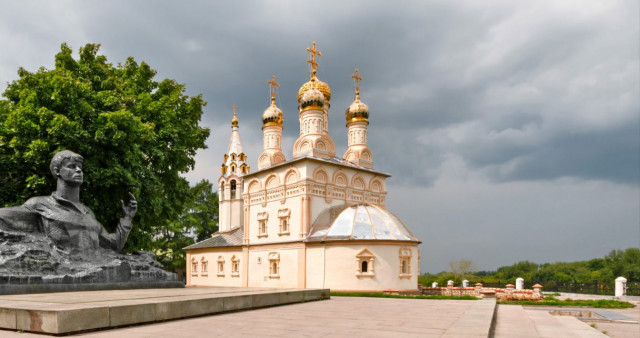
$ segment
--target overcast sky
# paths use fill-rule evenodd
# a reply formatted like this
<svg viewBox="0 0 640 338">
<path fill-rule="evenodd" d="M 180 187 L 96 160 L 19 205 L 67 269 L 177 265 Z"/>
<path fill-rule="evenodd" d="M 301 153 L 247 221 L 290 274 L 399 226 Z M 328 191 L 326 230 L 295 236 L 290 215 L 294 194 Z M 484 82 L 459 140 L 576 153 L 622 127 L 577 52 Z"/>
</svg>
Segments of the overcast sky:
<svg viewBox="0 0 640 338">
<path fill-rule="evenodd" d="M 284 114 L 283 152 L 291 159 L 292 145 L 299 131 L 296 91 L 309 77 L 306 48 L 314 39 L 320 52 L 318 77 L 331 86 L 332 93 L 329 130 L 340 156 L 347 147 L 344 111 L 355 97 L 350 74 L 358 67 L 362 77 L 361 98 L 370 108 L 369 145 L 374 155 L 374 168 L 393 175 L 388 181 L 387 208 L 399 216 L 421 241 L 422 271 L 435 272 L 447 269 L 449 261 L 469 258 L 483 271 L 525 259 L 539 263 L 600 258 L 611 250 L 640 246 L 640 41 L 638 1 L 593 0 L 559 1 L 221 1 L 217 4 L 207 1 L 0 1 L 0 82 L 3 86 L 16 79 L 18 66 L 35 72 L 40 66 L 52 68 L 61 43 L 66 42 L 75 50 L 89 42 L 102 44 L 101 52 L 113 63 L 123 62 L 129 55 L 159 71 L 157 79 L 172 78 L 186 85 L 189 96 L 201 93 L 207 102 L 201 124 L 212 129 L 207 149 L 198 152 L 196 168 L 185 176 L 193 183 L 205 178 L 216 182 L 230 133 L 231 106 L 237 103 L 241 138 L 251 166 L 257 171 L 257 157 L 262 149 L 261 113 L 270 104 L 267 82 L 273 73 L 280 83 L 278 103 Z"/>
</svg>

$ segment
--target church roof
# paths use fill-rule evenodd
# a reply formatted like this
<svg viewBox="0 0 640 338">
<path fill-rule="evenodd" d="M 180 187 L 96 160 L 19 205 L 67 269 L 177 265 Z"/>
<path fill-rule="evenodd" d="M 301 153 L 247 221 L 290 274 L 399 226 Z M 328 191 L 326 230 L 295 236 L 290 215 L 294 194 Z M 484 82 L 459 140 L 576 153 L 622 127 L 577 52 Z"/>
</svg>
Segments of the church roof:
<svg viewBox="0 0 640 338">
<path fill-rule="evenodd" d="M 239 227 L 223 233 L 218 232 L 213 234 L 212 237 L 183 248 L 184 250 L 205 248 L 222 247 L 226 247 L 241 246 L 243 241 L 243 227 Z"/>
<path fill-rule="evenodd" d="M 379 206 L 371 204 L 359 204 L 350 206 L 341 205 L 327 209 L 320 214 L 312 226 L 310 236 L 305 240 L 309 242 L 341 240 L 392 240 L 420 242 L 398 218 L 390 212 Z"/>
<path fill-rule="evenodd" d="M 361 166 L 348 162 L 336 157 L 326 158 L 315 157 L 310 155 L 305 155 L 275 164 L 269 167 L 244 175 L 245 179 L 249 177 L 265 171 L 272 170 L 275 168 L 286 165 L 290 165 L 296 162 L 307 160 L 311 160 L 327 164 L 331 164 L 339 166 L 348 167 L 368 172 L 387 177 L 391 176 L 390 174 L 365 167 Z"/>
<path fill-rule="evenodd" d="M 233 154 L 231 153 L 239 154 L 243 153 L 243 149 L 240 138 L 240 135 L 238 131 L 238 127 L 233 125 L 232 130 L 231 136 L 230 138 L 228 147 L 227 154 Z"/>
</svg>

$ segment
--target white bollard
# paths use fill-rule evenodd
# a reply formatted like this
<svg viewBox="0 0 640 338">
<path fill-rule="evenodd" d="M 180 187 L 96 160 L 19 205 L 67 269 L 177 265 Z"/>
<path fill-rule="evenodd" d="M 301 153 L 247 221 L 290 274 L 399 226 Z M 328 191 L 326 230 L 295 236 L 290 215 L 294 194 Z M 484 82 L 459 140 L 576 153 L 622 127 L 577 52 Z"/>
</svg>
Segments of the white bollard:
<svg viewBox="0 0 640 338">
<path fill-rule="evenodd" d="M 516 290 L 523 290 L 524 288 L 524 279 L 522 278 L 517 278 L 516 281 Z"/>
<path fill-rule="evenodd" d="M 469 283 L 469 281 L 467 280 L 463 280 L 462 283 L 462 287 L 467 288 Z"/>
<path fill-rule="evenodd" d="M 626 294 L 626 285 L 627 279 L 623 277 L 617 277 L 615 281 L 615 296 L 618 297 L 625 296 Z"/>
<path fill-rule="evenodd" d="M 438 287 L 438 283 L 437 282 L 433 282 L 432 284 L 432 288 L 437 288 Z"/>
</svg>

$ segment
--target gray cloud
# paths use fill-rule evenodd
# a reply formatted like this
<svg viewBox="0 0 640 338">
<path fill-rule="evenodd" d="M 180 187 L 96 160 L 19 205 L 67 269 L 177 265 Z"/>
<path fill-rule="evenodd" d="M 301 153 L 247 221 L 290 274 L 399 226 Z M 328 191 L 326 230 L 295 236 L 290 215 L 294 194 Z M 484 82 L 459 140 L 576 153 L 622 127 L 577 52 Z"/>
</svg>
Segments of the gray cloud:
<svg viewBox="0 0 640 338">
<path fill-rule="evenodd" d="M 548 200 L 564 194 L 565 198 L 581 200 L 581 194 L 608 195 L 619 206 L 599 213 L 614 218 L 623 231 L 636 232 L 640 217 L 637 213 L 640 165 L 640 60 L 638 3 L 622 1 L 599 2 L 569 1 L 511 2 L 505 1 L 458 1 L 349 2 L 328 0 L 317 4 L 288 1 L 255 1 L 220 3 L 197 1 L 184 4 L 170 1 L 141 2 L 25 1 L 0 3 L 0 84 L 15 80 L 17 68 L 53 67 L 53 56 L 64 41 L 76 49 L 88 42 L 102 43 L 102 52 L 115 64 L 132 56 L 158 70 L 158 78 L 172 78 L 186 84 L 189 95 L 201 93 L 208 102 L 201 122 L 213 130 L 206 149 L 198 152 L 196 169 L 185 176 L 192 182 L 205 178 L 215 181 L 230 132 L 231 105 L 237 103 L 243 144 L 253 165 L 261 149 L 260 116 L 269 103 L 267 81 L 274 73 L 281 85 L 278 103 L 285 115 L 283 150 L 289 155 L 298 131 L 296 91 L 309 77 L 305 48 L 315 39 L 321 52 L 319 78 L 332 86 L 330 131 L 340 156 L 346 148 L 344 110 L 355 97 L 350 74 L 358 67 L 365 80 L 361 85 L 362 98 L 371 108 L 370 141 L 376 169 L 395 175 L 390 180 L 389 207 L 400 215 L 411 228 L 423 229 L 424 210 L 430 210 L 427 230 L 415 230 L 421 238 L 439 238 L 436 242 L 425 240 L 422 250 L 446 259 L 461 246 L 470 248 L 486 268 L 513 262 L 512 257 L 495 255 L 492 248 L 523 248 L 523 259 L 550 259 L 536 250 L 565 255 L 560 241 L 547 235 L 535 244 L 520 243 L 516 236 L 495 238 L 477 229 L 480 225 L 494 232 L 520 224 L 557 224 L 551 231 L 566 227 L 564 235 L 577 231 L 577 224 L 599 225 L 585 221 L 600 201 L 591 197 L 551 213 L 526 213 L 523 203 L 535 210 L 546 209 Z M 580 257 L 601 255 L 608 248 L 618 247 L 613 240 L 594 245 L 597 249 L 580 251 Z M 478 200 L 447 197 L 449 192 L 468 193 L 465 184 L 477 190 Z M 603 233 L 582 230 L 586 241 L 598 242 Z M 424 259 L 426 270 L 435 271 L 430 262 Z M 584 212 L 584 219 L 566 216 Z M 447 205 L 432 204 L 437 200 L 448 201 Z M 507 212 L 496 206 L 508 203 Z M 564 217 L 567 223 L 553 223 Z"/>
</svg>

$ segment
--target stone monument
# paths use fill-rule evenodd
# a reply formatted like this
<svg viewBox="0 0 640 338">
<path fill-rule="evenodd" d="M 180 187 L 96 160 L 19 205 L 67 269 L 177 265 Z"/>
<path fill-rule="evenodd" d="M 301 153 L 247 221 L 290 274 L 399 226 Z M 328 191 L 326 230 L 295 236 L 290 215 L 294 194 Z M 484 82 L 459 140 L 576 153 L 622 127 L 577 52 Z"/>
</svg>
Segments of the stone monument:
<svg viewBox="0 0 640 338">
<path fill-rule="evenodd" d="M 20 206 L 0 209 L 0 294 L 132 288 L 167 287 L 183 287 L 182 283 L 177 281 L 176 274 L 165 271 L 152 253 L 140 251 L 125 255 L 122 251 L 132 226 L 132 222 L 137 210 L 137 201 L 131 192 L 127 204 L 121 201 L 123 213 L 114 233 L 107 232 L 89 208 L 80 202 L 79 193 L 83 178 L 83 157 L 66 149 L 55 154 L 50 165 L 51 172 L 57 180 L 57 189 L 49 196 L 33 197 Z"/>
</svg>

